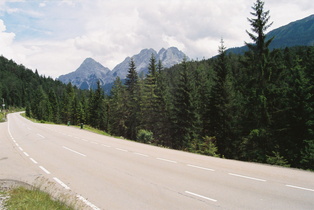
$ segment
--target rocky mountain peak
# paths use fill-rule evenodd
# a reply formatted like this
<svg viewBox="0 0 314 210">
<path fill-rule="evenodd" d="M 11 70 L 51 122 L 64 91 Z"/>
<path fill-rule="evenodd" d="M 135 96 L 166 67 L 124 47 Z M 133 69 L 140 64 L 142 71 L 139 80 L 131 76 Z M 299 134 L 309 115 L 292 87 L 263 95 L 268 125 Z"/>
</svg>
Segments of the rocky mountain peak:
<svg viewBox="0 0 314 210">
<path fill-rule="evenodd" d="M 129 64 L 131 57 L 127 57 L 124 61 L 119 64 L 111 71 L 107 68 L 103 66 L 92 58 L 86 58 L 76 71 L 73 72 L 66 75 L 62 75 L 57 79 L 65 83 L 71 82 L 74 86 L 75 85 L 79 88 L 83 89 L 87 89 L 95 87 L 96 82 L 99 80 L 103 86 L 110 87 L 113 83 L 117 76 L 121 79 L 125 79 L 128 73 Z M 161 60 L 162 64 L 166 68 L 170 67 L 176 64 L 181 63 L 183 59 L 186 55 L 175 47 L 171 47 L 167 49 L 164 48 L 160 49 L 158 53 L 152 48 L 146 49 L 141 50 L 138 54 L 132 56 L 134 60 L 136 67 L 137 72 L 144 75 L 148 72 L 148 68 L 151 56 L 154 55 L 156 59 L 156 61 Z"/>
</svg>

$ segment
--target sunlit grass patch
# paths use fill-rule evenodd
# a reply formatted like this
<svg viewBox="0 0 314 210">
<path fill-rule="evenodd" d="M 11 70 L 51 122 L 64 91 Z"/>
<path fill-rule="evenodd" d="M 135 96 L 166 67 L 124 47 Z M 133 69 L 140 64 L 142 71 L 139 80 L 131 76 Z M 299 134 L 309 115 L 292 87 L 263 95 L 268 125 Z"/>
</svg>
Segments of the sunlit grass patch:
<svg viewBox="0 0 314 210">
<path fill-rule="evenodd" d="M 5 207 L 9 210 L 23 209 L 24 210 L 38 210 L 42 209 L 57 210 L 72 210 L 75 208 L 67 206 L 63 201 L 53 199 L 49 194 L 39 190 L 40 189 L 27 189 L 24 187 L 19 187 L 17 188 L 11 189 L 8 193 L 10 197 L 5 203 Z"/>
</svg>

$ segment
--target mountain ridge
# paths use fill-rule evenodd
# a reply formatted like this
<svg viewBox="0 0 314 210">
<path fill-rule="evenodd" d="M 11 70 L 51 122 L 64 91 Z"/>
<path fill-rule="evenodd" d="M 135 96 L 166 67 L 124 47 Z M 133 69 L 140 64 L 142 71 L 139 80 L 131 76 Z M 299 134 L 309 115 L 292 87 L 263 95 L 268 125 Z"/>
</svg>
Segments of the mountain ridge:
<svg viewBox="0 0 314 210">
<path fill-rule="evenodd" d="M 67 84 L 69 82 L 80 89 L 95 89 L 98 79 L 105 90 L 108 93 L 116 77 L 120 77 L 122 80 L 125 79 L 128 73 L 129 65 L 131 58 L 134 60 L 138 74 L 143 74 L 145 75 L 148 71 L 149 62 L 152 55 L 154 55 L 157 61 L 161 60 L 165 68 L 168 68 L 172 66 L 181 62 L 186 55 L 176 47 L 171 47 L 167 49 L 163 48 L 158 51 L 158 52 L 151 48 L 147 49 L 143 49 L 137 54 L 136 54 L 131 57 L 126 57 L 122 62 L 118 64 L 111 70 L 108 68 L 103 66 L 92 58 L 86 58 L 80 66 L 75 71 L 61 76 L 56 79 Z"/>
<path fill-rule="evenodd" d="M 266 34 L 267 39 L 274 38 L 269 47 L 272 51 L 272 49 L 289 47 L 298 46 L 314 46 L 314 14 L 309 16 L 302 19 L 291 22 L 278 28 L 272 30 Z M 230 53 L 241 54 L 248 50 L 247 46 L 238 47 L 230 48 L 225 52 Z"/>
</svg>

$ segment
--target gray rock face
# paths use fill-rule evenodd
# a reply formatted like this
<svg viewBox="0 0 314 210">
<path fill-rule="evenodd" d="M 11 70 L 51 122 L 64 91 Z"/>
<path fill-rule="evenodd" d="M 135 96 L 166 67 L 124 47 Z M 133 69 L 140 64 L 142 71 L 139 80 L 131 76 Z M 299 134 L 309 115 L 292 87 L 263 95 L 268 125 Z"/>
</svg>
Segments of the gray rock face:
<svg viewBox="0 0 314 210">
<path fill-rule="evenodd" d="M 96 88 L 96 84 L 99 79 L 101 85 L 104 86 L 109 84 L 109 87 L 115 81 L 116 77 L 120 77 L 121 80 L 125 79 L 128 73 L 129 63 L 132 57 L 127 57 L 124 61 L 119 64 L 111 71 L 107 68 L 102 65 L 91 58 L 86 58 L 77 70 L 68 74 L 61 76 L 57 79 L 66 84 L 70 82 L 74 85 L 81 89 L 92 89 Z M 158 53 L 153 49 L 144 49 L 139 53 L 132 56 L 134 60 L 136 67 L 137 73 L 145 75 L 148 71 L 149 62 L 152 54 L 156 57 L 156 61 L 161 60 L 164 68 L 168 68 L 176 64 L 181 63 L 186 55 L 175 47 L 172 47 L 167 49 L 162 48 Z"/>
<path fill-rule="evenodd" d="M 104 85 L 103 77 L 104 79 L 109 71 L 110 73 L 110 69 L 103 66 L 102 65 L 91 58 L 86 58 L 84 61 L 76 71 L 70 73 L 65 75 L 62 75 L 57 79 L 66 84 L 71 83 L 72 83 L 72 85 L 76 86 L 81 89 L 87 89 L 94 88 L 96 85 L 98 80 L 100 81 L 101 85 Z"/>
</svg>

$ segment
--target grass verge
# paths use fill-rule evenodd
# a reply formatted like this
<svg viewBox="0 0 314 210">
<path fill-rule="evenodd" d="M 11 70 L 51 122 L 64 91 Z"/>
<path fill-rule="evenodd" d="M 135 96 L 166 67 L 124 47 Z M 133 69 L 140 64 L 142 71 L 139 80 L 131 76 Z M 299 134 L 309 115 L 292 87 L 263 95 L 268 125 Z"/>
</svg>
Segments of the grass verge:
<svg viewBox="0 0 314 210">
<path fill-rule="evenodd" d="M 20 187 L 12 189 L 6 193 L 10 196 L 9 197 L 5 202 L 5 203 L 4 207 L 8 210 L 14 210 L 18 209 L 33 210 L 47 209 L 52 210 L 74 210 L 74 208 L 66 205 L 65 202 L 57 200 L 52 199 L 52 198 L 49 194 L 39 190 L 40 189 L 33 189 L 31 190 L 24 187 Z"/>
<path fill-rule="evenodd" d="M 0 112 L 0 122 L 5 122 L 6 117 L 5 114 L 6 113 Z"/>
</svg>

